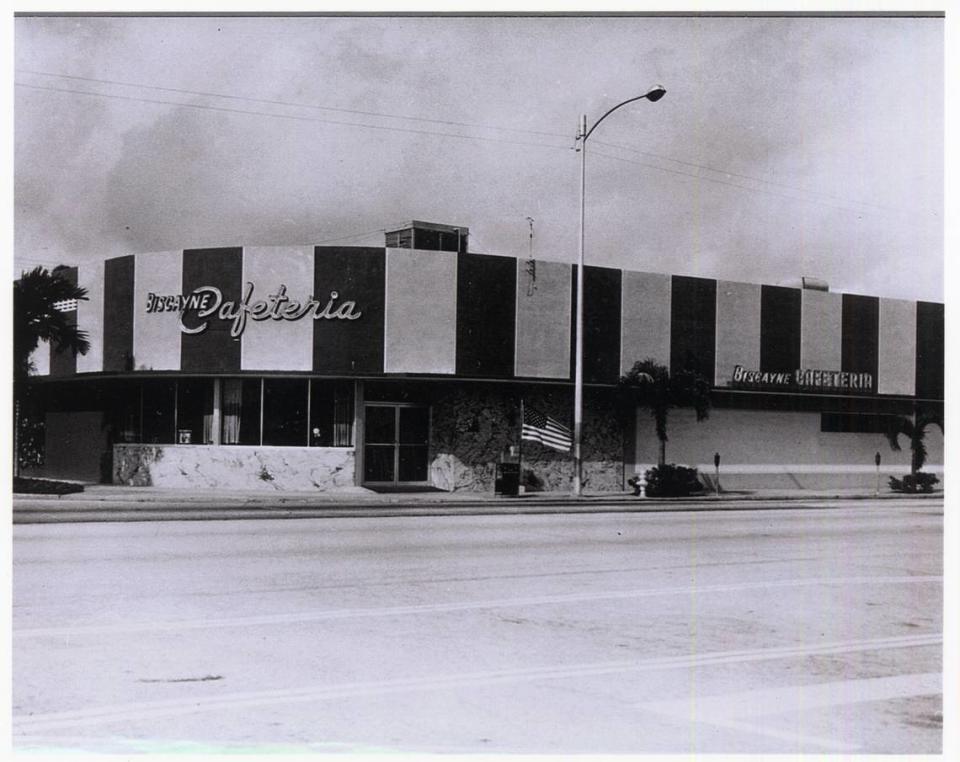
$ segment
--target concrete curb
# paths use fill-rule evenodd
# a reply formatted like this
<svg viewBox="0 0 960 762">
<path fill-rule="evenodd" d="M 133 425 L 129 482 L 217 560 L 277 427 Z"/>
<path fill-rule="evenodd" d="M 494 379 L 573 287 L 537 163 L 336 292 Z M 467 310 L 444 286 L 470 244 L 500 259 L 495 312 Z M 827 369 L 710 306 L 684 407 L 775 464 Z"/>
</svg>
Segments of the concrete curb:
<svg viewBox="0 0 960 762">
<path fill-rule="evenodd" d="M 496 498 L 481 500 L 414 500 L 372 501 L 362 500 L 319 503 L 315 500 L 264 496 L 242 502 L 235 500 L 212 500 L 207 496 L 186 500 L 167 495 L 139 500 L 99 498 L 91 500 L 75 499 L 63 500 L 54 496 L 38 499 L 34 496 L 22 496 L 14 502 L 13 524 L 47 523 L 270 519 L 293 518 L 357 518 L 429 516 L 479 516 L 557 514 L 689 512 L 695 511 L 784 510 L 798 507 L 822 509 L 841 507 L 848 502 L 941 499 L 942 493 L 919 495 L 843 495 L 831 493 L 794 495 L 643 499 L 622 495 L 609 497 L 516 499 Z"/>
</svg>

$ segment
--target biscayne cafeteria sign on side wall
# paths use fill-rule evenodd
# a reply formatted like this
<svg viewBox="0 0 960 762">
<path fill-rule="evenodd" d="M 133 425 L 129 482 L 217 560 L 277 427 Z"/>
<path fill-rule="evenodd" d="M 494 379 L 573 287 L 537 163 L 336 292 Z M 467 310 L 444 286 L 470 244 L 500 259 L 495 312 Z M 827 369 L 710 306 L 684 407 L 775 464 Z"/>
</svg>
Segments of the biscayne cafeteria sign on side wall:
<svg viewBox="0 0 960 762">
<path fill-rule="evenodd" d="M 742 365 L 736 365 L 731 378 L 733 386 L 774 389 L 779 388 L 797 388 L 869 392 L 873 390 L 873 377 L 871 373 L 837 371 L 814 369 L 798 369 L 792 372 L 774 372 L 744 369 Z"/>
<path fill-rule="evenodd" d="M 286 286 L 282 283 L 275 293 L 269 294 L 265 299 L 253 301 L 254 284 L 248 282 L 240 301 L 224 300 L 221 290 L 213 286 L 201 286 L 186 294 L 159 295 L 151 292 L 147 295 L 146 313 L 153 313 L 196 311 L 196 317 L 203 322 L 194 327 L 185 326 L 181 320 L 180 327 L 182 332 L 188 334 L 198 334 L 206 330 L 212 318 L 231 322 L 230 335 L 235 338 L 241 336 L 246 327 L 248 318 L 255 321 L 276 320 L 295 321 L 307 317 L 317 320 L 356 320 L 362 316 L 362 312 L 357 311 L 355 302 L 347 300 L 338 303 L 339 295 L 338 291 L 331 291 L 327 300 L 312 297 L 303 301 L 291 299 L 286 293 Z"/>
</svg>

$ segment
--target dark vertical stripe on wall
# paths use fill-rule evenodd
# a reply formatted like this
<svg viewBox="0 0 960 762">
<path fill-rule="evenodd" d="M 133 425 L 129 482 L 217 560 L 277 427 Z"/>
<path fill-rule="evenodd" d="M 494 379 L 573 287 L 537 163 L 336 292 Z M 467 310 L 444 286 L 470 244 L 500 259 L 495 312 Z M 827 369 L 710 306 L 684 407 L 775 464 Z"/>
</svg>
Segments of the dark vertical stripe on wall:
<svg viewBox="0 0 960 762">
<path fill-rule="evenodd" d="M 76 374 L 76 356 L 68 347 L 59 352 L 56 347 L 51 344 L 50 351 L 50 376 L 67 376 Z M 78 270 L 74 267 L 58 271 L 59 276 L 76 286 L 78 279 Z M 65 322 L 70 326 L 77 326 L 77 309 L 64 313 Z"/>
<path fill-rule="evenodd" d="M 313 370 L 319 373 L 383 373 L 385 290 L 385 249 L 373 247 L 318 247 L 315 251 L 313 295 L 325 305 L 335 290 L 338 296 L 335 304 L 340 305 L 347 301 L 355 302 L 355 311 L 362 315 L 356 320 L 319 319 L 313 321 Z"/>
<path fill-rule="evenodd" d="M 943 304 L 926 302 L 917 302 L 916 328 L 917 332 L 916 347 L 916 397 L 928 399 L 944 399 L 944 321 L 945 317 Z"/>
<path fill-rule="evenodd" d="M 622 271 L 618 269 L 586 266 L 584 281 L 584 339 L 583 378 L 585 383 L 616 383 L 619 378 L 620 366 L 620 349 L 622 284 Z M 576 286 L 578 267 L 574 265 L 571 270 L 571 379 L 574 375 L 577 298 Z"/>
<path fill-rule="evenodd" d="M 672 276 L 670 344 L 670 362 L 672 374 L 685 369 L 699 372 L 713 384 L 715 368 L 716 336 L 716 280 L 674 275 Z"/>
<path fill-rule="evenodd" d="M 761 289 L 760 342 L 760 370 L 771 372 L 793 372 L 800 367 L 801 335 L 801 290 L 793 288 L 763 285 Z"/>
<path fill-rule="evenodd" d="M 513 377 L 516 315 L 516 259 L 507 257 L 463 253 L 457 255 L 457 310 L 456 371 L 457 375 L 508 378 Z"/>
<path fill-rule="evenodd" d="M 181 370 L 187 372 L 230 372 L 239 370 L 241 361 L 241 338 L 230 336 L 232 321 L 219 319 L 215 314 L 202 319 L 197 317 L 196 310 L 186 310 L 181 321 L 188 329 L 207 321 L 207 328 L 198 334 L 183 333 L 181 337 Z M 236 302 L 241 298 L 242 280 L 242 249 L 238 247 L 225 248 L 184 250 L 183 255 L 182 292 L 187 295 L 200 286 L 213 286 L 221 291 L 223 302 Z"/>
<path fill-rule="evenodd" d="M 879 301 L 878 297 L 842 294 L 841 370 L 846 372 L 869 373 L 873 376 L 872 392 L 876 393 L 878 384 L 879 332 Z"/>
<path fill-rule="evenodd" d="M 132 370 L 134 366 L 133 349 L 133 340 L 135 261 L 134 255 L 105 260 L 104 279 L 103 329 L 103 371 L 108 372 L 116 372 Z"/>
</svg>

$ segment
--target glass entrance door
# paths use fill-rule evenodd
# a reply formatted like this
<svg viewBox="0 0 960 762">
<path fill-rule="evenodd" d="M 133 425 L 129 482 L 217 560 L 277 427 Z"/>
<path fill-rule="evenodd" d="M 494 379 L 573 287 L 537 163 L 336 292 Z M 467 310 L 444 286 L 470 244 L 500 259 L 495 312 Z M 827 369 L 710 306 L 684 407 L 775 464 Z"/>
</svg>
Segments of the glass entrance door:
<svg viewBox="0 0 960 762">
<path fill-rule="evenodd" d="M 377 484 L 428 483 L 429 408 L 425 406 L 376 403 L 365 405 L 364 483 Z"/>
</svg>

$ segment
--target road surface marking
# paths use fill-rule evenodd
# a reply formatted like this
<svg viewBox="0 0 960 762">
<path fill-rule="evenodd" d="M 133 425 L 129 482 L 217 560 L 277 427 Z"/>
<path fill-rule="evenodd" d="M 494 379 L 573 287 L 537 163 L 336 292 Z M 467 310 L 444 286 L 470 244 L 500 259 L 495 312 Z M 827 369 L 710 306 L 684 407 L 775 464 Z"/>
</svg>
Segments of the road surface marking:
<svg viewBox="0 0 960 762">
<path fill-rule="evenodd" d="M 668 588 L 582 593 L 432 604 L 371 608 L 339 609 L 225 618 L 211 618 L 163 622 L 153 621 L 14 629 L 12 633 L 14 638 L 24 638 L 54 636 L 66 637 L 137 632 L 163 632 L 224 627 L 246 627 L 357 618 L 384 617 L 490 609 L 507 607 L 541 605 L 681 595 L 699 595 L 728 592 L 827 585 L 876 585 L 934 583 L 942 583 L 942 576 L 909 576 L 818 578 L 742 583 L 703 585 Z"/>
<path fill-rule="evenodd" d="M 914 674 L 783 687 L 662 701 L 644 702 L 637 705 L 641 709 L 678 721 L 704 723 L 739 731 L 745 731 L 800 744 L 798 751 L 806 751 L 810 744 L 839 751 L 857 751 L 860 745 L 765 726 L 743 720 L 775 715 L 785 715 L 802 721 L 806 713 L 817 709 L 861 703 L 942 694 L 942 673 L 920 673 Z"/>
<path fill-rule="evenodd" d="M 438 691 L 490 685 L 527 683 L 536 681 L 662 670 L 681 669 L 904 648 L 935 646 L 942 643 L 942 633 L 785 646 L 773 648 L 729 651 L 661 657 L 651 659 L 521 668 L 395 679 L 223 694 L 214 697 L 186 696 L 174 699 L 95 707 L 42 714 L 13 716 L 13 728 L 16 735 L 33 735 L 55 729 L 113 723 L 126 723 L 212 711 L 229 710 L 277 704 L 310 702 L 368 696 L 379 696 L 416 691 Z"/>
</svg>

